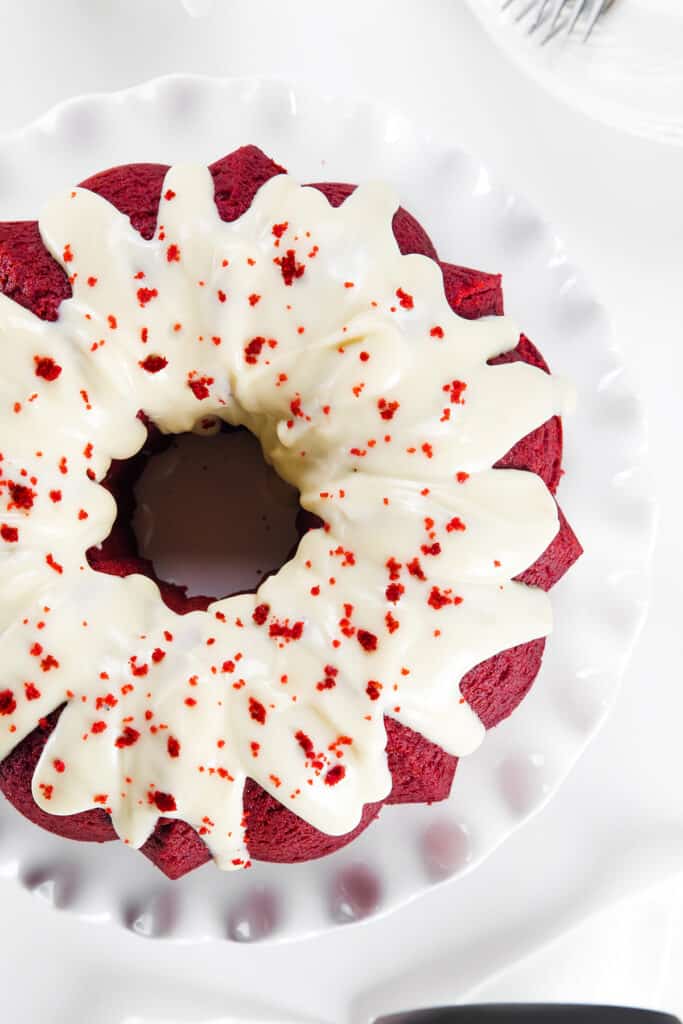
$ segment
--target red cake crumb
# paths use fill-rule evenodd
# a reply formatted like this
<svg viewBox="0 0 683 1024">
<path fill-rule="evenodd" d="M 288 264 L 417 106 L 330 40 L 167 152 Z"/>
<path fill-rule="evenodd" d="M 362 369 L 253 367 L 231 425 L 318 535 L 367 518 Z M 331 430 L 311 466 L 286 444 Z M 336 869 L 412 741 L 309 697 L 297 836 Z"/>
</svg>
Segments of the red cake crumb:
<svg viewBox="0 0 683 1024">
<path fill-rule="evenodd" d="M 88 551 L 88 562 L 99 571 L 120 576 L 139 572 L 157 581 L 164 602 L 177 614 L 206 609 L 213 599 L 208 596 L 187 597 L 184 588 L 158 580 L 151 563 L 139 557 L 131 524 L 134 507 L 133 488 L 149 456 L 162 450 L 172 441 L 147 422 L 148 438 L 142 453 L 124 462 L 113 462 L 103 484 L 117 500 L 118 512 L 112 531 L 101 547 Z M 308 824 L 249 779 L 243 793 L 249 853 L 253 859 L 292 863 L 324 856 L 352 841 L 378 816 L 382 804 L 366 805 L 358 827 L 343 837 L 325 835 Z M 60 303 L 71 294 L 68 277 L 43 246 L 36 221 L 0 223 L 0 292 L 47 321 L 56 319 Z M 0 764 L 0 790 L 21 813 L 44 829 L 74 840 L 102 842 L 117 838 L 107 812 L 102 807 L 63 817 L 46 813 L 33 801 L 31 782 L 40 754 L 64 707 L 48 715 Z M 449 796 L 458 760 L 410 729 L 386 716 L 388 763 L 394 785 L 385 803 L 434 802 Z M 541 639 L 502 652 L 471 670 L 461 681 L 460 691 L 489 729 L 509 715 L 528 692 L 539 670 L 545 641 Z M 132 226 L 148 239 L 154 237 L 166 165 L 138 164 L 109 169 L 89 178 L 81 185 L 105 198 L 130 218 Z M 217 207 L 223 220 L 234 220 L 247 210 L 262 183 L 285 170 L 253 146 L 245 146 L 211 165 Z M 170 878 L 176 879 L 211 859 L 201 837 L 185 822 L 161 818 L 141 851 Z M 503 302 L 500 276 L 442 263 L 446 296 L 453 310 L 467 319 L 503 313 Z M 562 425 L 557 416 L 518 442 L 497 466 L 537 472 L 554 493 L 561 475 Z M 547 591 L 581 554 L 581 547 L 560 510 L 560 531 L 545 553 L 518 578 Z M 394 215 L 393 228 L 401 253 L 417 253 L 438 261 L 436 250 L 422 226 L 402 207 Z M 516 349 L 491 360 L 492 364 L 521 360 L 549 372 L 543 358 L 523 334 Z M 356 186 L 338 183 L 315 184 L 333 206 L 340 206 Z M 162 814 L 176 804 L 171 794 L 155 793 Z M 303 513 L 298 520 L 301 533 L 321 524 Z M 162 357 L 153 354 L 145 361 L 150 372 L 160 371 Z M 169 736 L 168 756 L 179 756 L 179 743 Z M 247 360 L 258 357 L 261 345 L 244 352 Z M 287 273 L 297 277 L 297 263 L 289 258 Z M 122 744 L 135 742 L 131 730 L 121 735 Z M 437 341 L 444 333 L 439 324 L 430 332 Z M 142 286 L 145 303 L 155 296 Z M 52 491 L 52 501 L 61 500 L 61 492 Z M 175 198 L 168 190 L 166 200 Z"/>
</svg>

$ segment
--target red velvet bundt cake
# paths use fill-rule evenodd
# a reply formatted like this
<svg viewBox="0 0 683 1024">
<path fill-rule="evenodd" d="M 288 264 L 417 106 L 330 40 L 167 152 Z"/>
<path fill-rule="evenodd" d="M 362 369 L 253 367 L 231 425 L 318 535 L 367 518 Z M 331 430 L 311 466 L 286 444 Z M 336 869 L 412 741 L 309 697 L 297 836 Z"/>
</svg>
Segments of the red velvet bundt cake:
<svg viewBox="0 0 683 1024">
<path fill-rule="evenodd" d="M 0 788 L 17 809 L 39 826 L 70 839 L 100 842 L 121 837 L 174 879 L 212 858 L 226 869 L 252 860 L 294 862 L 324 856 L 351 841 L 377 817 L 383 803 L 442 801 L 450 792 L 458 759 L 519 705 L 539 671 L 550 620 L 546 594 L 582 552 L 554 497 L 561 475 L 562 435 L 557 388 L 538 349 L 504 319 L 501 277 L 441 262 L 423 227 L 382 188 L 329 183 L 302 188 L 257 148 L 248 145 L 206 168 L 136 164 L 104 171 L 50 204 L 40 222 L 0 223 L 0 340 L 4 355 L 0 406 L 0 635 L 4 665 L 0 709 Z M 268 462 L 301 493 L 301 540 L 293 558 L 253 594 L 196 598 L 157 578 L 152 564 L 139 556 L 132 527 L 133 488 L 146 462 L 176 434 L 239 428 L 256 433 Z"/>
</svg>

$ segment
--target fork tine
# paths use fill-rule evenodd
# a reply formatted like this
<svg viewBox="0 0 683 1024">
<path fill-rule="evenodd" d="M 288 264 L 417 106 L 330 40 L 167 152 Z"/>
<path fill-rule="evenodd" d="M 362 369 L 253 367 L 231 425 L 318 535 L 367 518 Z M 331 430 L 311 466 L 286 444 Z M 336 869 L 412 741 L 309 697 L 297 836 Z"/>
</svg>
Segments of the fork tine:
<svg viewBox="0 0 683 1024">
<path fill-rule="evenodd" d="M 540 45 L 544 46 L 561 33 L 566 27 L 567 22 L 566 21 L 561 21 L 554 25 L 545 35 L 540 41 Z"/>
<path fill-rule="evenodd" d="M 549 34 L 552 33 L 556 26 L 560 15 L 562 11 L 566 6 L 567 0 L 555 0 L 554 7 L 551 16 L 549 28 Z"/>
<path fill-rule="evenodd" d="M 578 20 L 586 5 L 587 0 L 577 0 L 574 10 L 572 14 L 568 29 L 568 34 L 571 34 Z"/>
<path fill-rule="evenodd" d="M 524 19 L 537 5 L 540 0 L 530 0 L 515 16 L 515 21 L 518 22 Z"/>
<path fill-rule="evenodd" d="M 528 30 L 528 34 L 533 34 L 541 24 L 545 10 L 547 6 L 548 0 L 540 0 L 540 2 L 537 13 Z"/>
<path fill-rule="evenodd" d="M 605 8 L 604 0 L 595 0 L 588 16 L 588 21 L 583 39 L 584 42 L 588 40 L 598 19 Z"/>
<path fill-rule="evenodd" d="M 555 5 L 551 15 L 549 27 L 540 42 L 542 47 L 567 28 L 569 17 L 561 19 L 561 15 L 566 12 L 567 7 L 570 0 L 555 0 Z"/>
<path fill-rule="evenodd" d="M 529 31 L 529 35 L 545 22 L 546 30 L 539 41 L 542 46 L 546 44 L 561 32 L 566 30 L 566 34 L 570 35 L 583 15 L 585 23 L 583 43 L 589 38 L 598 20 L 612 5 L 615 0 L 572 0 L 556 0 L 552 0 L 552 6 L 548 16 L 544 16 L 548 0 L 538 0 L 541 6 Z M 519 20 L 529 12 L 533 4 L 529 4 L 515 20 Z M 513 0 L 504 0 L 505 7 Z M 560 18 L 564 13 L 568 15 L 564 18 Z"/>
</svg>

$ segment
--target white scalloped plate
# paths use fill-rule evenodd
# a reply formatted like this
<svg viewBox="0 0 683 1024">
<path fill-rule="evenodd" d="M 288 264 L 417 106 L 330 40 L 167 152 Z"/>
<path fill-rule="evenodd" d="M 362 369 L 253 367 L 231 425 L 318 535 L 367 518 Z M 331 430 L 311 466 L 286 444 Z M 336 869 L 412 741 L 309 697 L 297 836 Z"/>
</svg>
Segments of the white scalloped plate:
<svg viewBox="0 0 683 1024">
<path fill-rule="evenodd" d="M 118 922 L 140 934 L 184 939 L 225 938 L 244 941 L 293 939 L 394 909 L 435 885 L 471 870 L 551 797 L 605 717 L 645 614 L 654 514 L 649 478 L 643 463 L 645 442 L 640 405 L 625 379 L 603 309 L 566 256 L 551 229 L 527 202 L 493 182 L 487 168 L 453 145 L 425 137 L 395 113 L 344 98 L 330 99 L 276 82 L 172 76 L 117 94 L 87 96 L 62 105 L 18 134 L 0 140 L 0 219 L 35 218 L 49 194 L 107 166 L 133 161 L 210 161 L 244 143 L 257 143 L 303 181 L 385 179 L 396 185 L 405 205 L 423 221 L 445 259 L 504 273 L 507 308 L 544 352 L 555 370 L 572 378 L 578 389 L 578 414 L 567 423 L 566 474 L 559 497 L 587 552 L 554 592 L 556 626 L 538 683 L 515 715 L 488 736 L 481 751 L 461 763 L 451 799 L 435 807 L 392 807 L 352 846 L 324 860 L 297 866 L 256 865 L 250 873 L 222 874 L 209 864 L 177 883 L 169 883 L 147 860 L 114 842 L 98 847 L 58 839 L 29 824 L 4 802 L 0 806 L 0 871 L 88 919 Z"/>
</svg>

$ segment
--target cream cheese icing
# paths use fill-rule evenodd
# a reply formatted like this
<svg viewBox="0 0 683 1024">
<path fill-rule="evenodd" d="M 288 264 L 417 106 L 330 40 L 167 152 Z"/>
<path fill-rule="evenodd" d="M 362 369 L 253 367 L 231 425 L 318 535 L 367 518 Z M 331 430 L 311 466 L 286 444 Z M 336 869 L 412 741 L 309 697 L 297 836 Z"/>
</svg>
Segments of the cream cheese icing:
<svg viewBox="0 0 683 1024">
<path fill-rule="evenodd" d="M 424 256 L 400 254 L 391 229 L 397 198 L 383 184 L 362 185 L 337 209 L 320 193 L 280 174 L 264 185 L 243 217 L 224 224 L 215 209 L 212 177 L 205 167 L 178 164 L 165 177 L 155 239 L 146 242 L 111 204 L 86 190 L 76 189 L 50 201 L 39 223 L 44 243 L 70 276 L 73 292 L 51 324 L 0 296 L 0 342 L 8 354 L 0 383 L 0 649 L 4 673 L 0 704 L 0 758 L 4 756 L 51 711 L 67 704 L 34 772 L 33 797 L 50 814 L 71 814 L 97 805 L 106 808 L 120 837 L 135 848 L 143 844 L 160 816 L 183 819 L 199 831 L 221 869 L 248 864 L 241 797 L 247 776 L 324 833 L 343 834 L 356 827 L 364 804 L 385 798 L 390 790 L 383 719 L 387 713 L 459 757 L 477 749 L 485 729 L 460 694 L 459 683 L 468 670 L 494 654 L 551 632 L 551 604 L 543 592 L 512 580 L 549 545 L 559 529 L 555 502 L 539 476 L 491 467 L 521 438 L 561 410 L 562 390 L 556 379 L 523 363 L 489 366 L 486 360 L 516 346 L 520 334 L 508 317 L 462 320 L 448 307 L 438 266 Z M 154 582 L 142 576 L 112 577 L 91 570 L 84 553 L 107 537 L 115 517 L 115 502 L 100 484 L 112 460 L 134 456 L 146 439 L 140 409 L 164 432 L 214 432 L 221 422 L 245 426 L 258 437 L 265 457 L 326 526 L 305 534 L 294 557 L 254 593 L 217 601 L 206 611 L 177 616 L 164 605 Z"/>
</svg>

